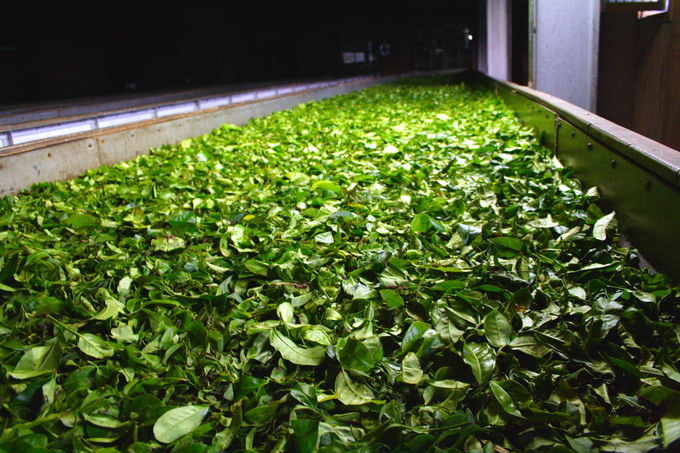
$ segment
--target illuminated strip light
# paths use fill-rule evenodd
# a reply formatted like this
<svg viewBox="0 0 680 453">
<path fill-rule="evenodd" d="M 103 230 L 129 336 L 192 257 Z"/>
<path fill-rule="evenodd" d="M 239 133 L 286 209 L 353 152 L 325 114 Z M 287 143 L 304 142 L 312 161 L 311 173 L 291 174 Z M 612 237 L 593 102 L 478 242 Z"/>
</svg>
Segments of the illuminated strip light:
<svg viewBox="0 0 680 453">
<path fill-rule="evenodd" d="M 232 99 L 233 103 L 245 102 L 247 101 L 254 100 L 255 98 L 255 93 L 253 92 L 249 92 L 247 93 L 243 93 L 235 95 L 232 95 Z"/>
<path fill-rule="evenodd" d="M 147 109 L 149 110 L 137 111 L 120 114 L 104 116 L 97 118 L 97 124 L 99 128 L 105 128 L 147 120 L 155 118 L 155 113 L 153 109 Z"/>
<path fill-rule="evenodd" d="M 276 90 L 274 89 L 272 90 L 264 90 L 256 92 L 257 99 L 269 98 L 275 96 L 276 96 Z"/>
<path fill-rule="evenodd" d="M 201 100 L 199 102 L 199 109 L 206 109 L 231 104 L 232 102 L 231 96 L 224 96 L 226 97 L 213 98 Z"/>
<path fill-rule="evenodd" d="M 192 102 L 188 103 L 176 104 L 164 107 L 159 107 L 156 109 L 158 117 L 162 117 L 167 116 L 179 114 L 191 112 L 197 110 L 196 102 Z"/>
<path fill-rule="evenodd" d="M 11 139 L 14 145 L 40 140 L 84 132 L 96 129 L 95 120 L 85 120 L 83 121 L 77 121 L 35 128 L 14 131 L 10 132 Z"/>
<path fill-rule="evenodd" d="M 96 118 L 28 129 L 0 133 L 0 148 L 50 138 L 143 121 L 155 118 L 196 111 L 236 103 L 272 97 L 279 95 L 332 86 L 355 81 L 370 79 L 370 76 L 359 76 L 350 78 L 307 84 L 290 85 L 267 90 L 240 93 L 233 95 L 206 99 L 156 108 L 104 116 Z"/>
</svg>

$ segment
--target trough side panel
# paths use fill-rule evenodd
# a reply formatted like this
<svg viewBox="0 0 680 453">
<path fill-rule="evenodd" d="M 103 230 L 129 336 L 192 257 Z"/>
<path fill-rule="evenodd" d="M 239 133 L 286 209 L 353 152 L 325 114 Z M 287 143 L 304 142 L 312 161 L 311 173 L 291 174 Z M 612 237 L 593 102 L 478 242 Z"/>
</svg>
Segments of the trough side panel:
<svg viewBox="0 0 680 453">
<path fill-rule="evenodd" d="M 31 152 L 4 156 L 0 160 L 0 196 L 16 193 L 39 182 L 71 179 L 101 165 L 97 148 L 97 144 L 94 138 L 87 138 L 35 150 Z"/>
<path fill-rule="evenodd" d="M 555 152 L 557 147 L 556 135 L 556 128 L 557 114 L 553 111 L 546 107 L 529 99 L 508 86 L 501 84 L 496 84 L 495 91 L 516 114 L 519 120 L 524 124 L 534 129 L 537 137 L 543 146 Z"/>
<path fill-rule="evenodd" d="M 398 75 L 338 85 L 314 91 L 307 91 L 285 96 L 198 113 L 193 113 L 162 121 L 152 121 L 107 133 L 100 131 L 78 135 L 71 138 L 61 138 L 56 142 L 37 143 L 30 150 L 10 151 L 0 156 L 0 196 L 16 193 L 40 182 L 71 179 L 101 165 L 112 165 L 148 153 L 150 149 L 166 144 L 176 144 L 184 139 L 206 134 L 226 123 L 242 126 L 252 119 L 266 116 L 274 112 L 292 108 L 299 104 L 348 93 L 395 80 Z"/>
<path fill-rule="evenodd" d="M 577 127 L 563 120 L 559 120 L 558 137 L 559 147 L 558 158 L 567 166 L 573 169 L 574 175 L 587 186 L 597 186 L 605 208 L 616 211 L 616 216 L 623 232 L 657 269 L 676 277 L 680 276 L 680 255 L 677 251 L 677 233 L 680 222 L 680 191 L 676 185 L 670 183 L 628 157 L 613 150 Z"/>
</svg>

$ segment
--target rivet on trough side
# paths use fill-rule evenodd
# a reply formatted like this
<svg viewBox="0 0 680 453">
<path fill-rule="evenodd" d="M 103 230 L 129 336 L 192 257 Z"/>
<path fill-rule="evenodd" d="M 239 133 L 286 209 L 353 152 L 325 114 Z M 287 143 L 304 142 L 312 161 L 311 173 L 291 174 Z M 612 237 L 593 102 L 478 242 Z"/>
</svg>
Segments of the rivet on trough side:
<svg viewBox="0 0 680 453">
<path fill-rule="evenodd" d="M 645 182 L 644 185 L 645 190 L 650 191 L 651 191 L 652 187 L 652 183 L 651 180 L 649 180 Z"/>
<path fill-rule="evenodd" d="M 610 164 L 612 169 L 615 169 L 617 166 L 617 162 L 615 160 L 611 160 Z"/>
<path fill-rule="evenodd" d="M 590 141 L 587 145 L 588 150 L 592 150 L 593 149 L 593 145 Z"/>
<path fill-rule="evenodd" d="M 573 138 L 575 138 L 576 134 L 576 132 L 573 128 L 571 132 L 572 139 Z"/>
</svg>

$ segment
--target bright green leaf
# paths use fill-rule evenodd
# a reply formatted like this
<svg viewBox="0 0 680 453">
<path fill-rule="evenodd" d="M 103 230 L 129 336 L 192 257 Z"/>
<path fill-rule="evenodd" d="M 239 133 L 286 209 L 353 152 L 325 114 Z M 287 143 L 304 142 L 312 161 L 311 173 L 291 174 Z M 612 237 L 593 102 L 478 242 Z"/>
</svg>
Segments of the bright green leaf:
<svg viewBox="0 0 680 453">
<path fill-rule="evenodd" d="M 420 383 L 423 377 L 423 370 L 421 369 L 420 362 L 418 358 L 415 353 L 409 352 L 402 360 L 402 379 L 405 383 L 410 384 L 416 384 Z"/>
<path fill-rule="evenodd" d="M 369 387 L 363 384 L 354 382 L 345 371 L 341 370 L 336 377 L 335 386 L 335 392 L 339 400 L 346 405 L 362 405 L 370 402 L 374 400 L 374 396 Z"/>
<path fill-rule="evenodd" d="M 494 370 L 496 359 L 493 349 L 486 344 L 472 343 L 466 343 L 463 349 L 463 360 L 468 364 L 477 383 L 481 385 L 489 380 Z"/>
<path fill-rule="evenodd" d="M 82 352 L 92 357 L 101 359 L 102 358 L 114 356 L 115 350 L 112 345 L 96 335 L 89 333 L 85 333 L 79 336 L 78 347 Z"/>
<path fill-rule="evenodd" d="M 56 371 L 60 363 L 62 352 L 62 346 L 56 341 L 48 345 L 42 346 L 35 346 L 29 349 L 24 353 L 15 367 L 9 374 L 11 376 L 16 379 L 27 379 Z"/>
<path fill-rule="evenodd" d="M 326 354 L 326 348 L 322 346 L 318 346 L 310 348 L 305 348 L 297 346 L 294 342 L 276 330 L 270 330 L 269 340 L 271 344 L 281 355 L 284 359 L 298 365 L 305 365 L 316 366 L 322 363 Z"/>
<path fill-rule="evenodd" d="M 159 417 L 154 424 L 153 429 L 154 436 L 159 442 L 166 443 L 171 443 L 183 436 L 192 432 L 200 425 L 210 409 L 204 406 L 199 406 L 189 405 L 172 409 Z"/>
<path fill-rule="evenodd" d="M 614 218 L 615 212 L 609 213 L 611 214 L 606 215 L 598 220 L 595 224 L 593 228 L 593 237 L 598 240 L 602 241 L 606 240 L 607 235 L 606 232 L 607 229 Z"/>
</svg>

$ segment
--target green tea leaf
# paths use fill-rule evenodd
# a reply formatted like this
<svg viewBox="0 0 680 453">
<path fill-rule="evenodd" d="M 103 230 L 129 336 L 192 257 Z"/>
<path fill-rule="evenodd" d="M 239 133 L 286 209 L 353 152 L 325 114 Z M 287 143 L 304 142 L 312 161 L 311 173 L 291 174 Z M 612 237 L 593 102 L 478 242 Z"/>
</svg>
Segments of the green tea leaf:
<svg viewBox="0 0 680 453">
<path fill-rule="evenodd" d="M 489 380 L 494 370 L 496 359 L 493 349 L 486 344 L 472 343 L 467 343 L 463 348 L 463 359 L 470 367 L 473 375 L 478 384 L 481 385 Z"/>
<path fill-rule="evenodd" d="M 414 352 L 408 352 L 402 361 L 402 379 L 405 383 L 410 384 L 416 384 L 420 383 L 423 377 L 423 371 L 420 366 L 420 362 L 418 358 Z"/>
<path fill-rule="evenodd" d="M 414 348 L 417 342 L 424 337 L 426 332 L 430 329 L 428 325 L 421 321 L 414 321 L 409 327 L 406 332 L 402 341 L 401 350 L 403 352 L 407 352 Z"/>
<path fill-rule="evenodd" d="M 432 226 L 431 218 L 428 214 L 424 213 L 420 213 L 415 216 L 411 222 L 411 229 L 418 233 L 423 233 L 429 230 Z"/>
<path fill-rule="evenodd" d="M 313 453 L 317 451 L 319 432 L 319 421 L 310 419 L 295 419 L 290 421 L 295 437 L 297 449 L 300 453 Z"/>
<path fill-rule="evenodd" d="M 139 340 L 139 335 L 135 334 L 130 326 L 126 325 L 122 325 L 111 329 L 111 335 L 115 340 L 127 343 L 134 343 Z"/>
<path fill-rule="evenodd" d="M 77 230 L 82 229 L 89 227 L 93 227 L 99 224 L 99 220 L 91 215 L 85 214 L 72 214 L 66 219 L 66 223 L 72 227 Z"/>
<path fill-rule="evenodd" d="M 158 251 L 168 252 L 179 249 L 185 248 L 186 244 L 183 238 L 175 237 L 169 237 L 162 237 L 151 241 L 151 246 L 153 250 Z"/>
<path fill-rule="evenodd" d="M 339 400 L 346 405 L 362 405 L 373 401 L 374 397 L 373 393 L 368 386 L 358 383 L 352 381 L 347 373 L 341 370 L 336 377 L 335 386 L 335 392 Z"/>
<path fill-rule="evenodd" d="M 607 229 L 614 218 L 615 212 L 611 213 L 597 220 L 593 228 L 593 237 L 598 240 L 602 241 L 606 240 L 607 235 L 606 232 Z"/>
<path fill-rule="evenodd" d="M 489 384 L 492 392 L 494 396 L 503 409 L 504 410 L 511 415 L 522 418 L 522 414 L 517 408 L 510 395 L 497 383 L 492 380 Z"/>
<path fill-rule="evenodd" d="M 183 212 L 173 215 L 168 221 L 174 231 L 178 234 L 182 234 L 186 232 L 196 232 L 197 229 L 198 219 L 194 212 Z"/>
<path fill-rule="evenodd" d="M 59 343 L 55 341 L 51 344 L 43 346 L 36 346 L 29 349 L 24 353 L 17 364 L 12 371 L 7 374 L 16 379 L 27 379 L 56 371 L 59 366 L 62 354 L 62 348 Z"/>
<path fill-rule="evenodd" d="M 172 409 L 160 416 L 153 426 L 154 437 L 160 442 L 165 443 L 171 443 L 183 436 L 192 432 L 200 425 L 210 409 L 204 406 L 199 406 L 189 405 Z"/>
<path fill-rule="evenodd" d="M 343 188 L 329 181 L 320 180 L 314 183 L 311 188 L 313 190 L 320 190 L 329 191 L 337 193 L 343 193 Z"/>
<path fill-rule="evenodd" d="M 315 236 L 315 240 L 317 243 L 326 244 L 333 244 L 334 242 L 333 234 L 330 232 L 326 232 L 318 234 Z"/>
<path fill-rule="evenodd" d="M 247 260 L 244 264 L 247 269 L 251 272 L 257 275 L 266 276 L 268 275 L 269 269 L 268 265 L 266 263 L 256 260 Z"/>
<path fill-rule="evenodd" d="M 372 369 L 376 362 L 370 350 L 360 341 L 352 339 L 339 339 L 336 345 L 337 352 L 339 361 L 344 368 L 354 369 L 359 371 L 368 372 Z"/>
<path fill-rule="evenodd" d="M 496 247 L 496 251 L 499 256 L 506 258 L 511 258 L 516 256 L 522 251 L 524 247 L 524 243 L 522 240 L 510 237 L 497 237 L 489 239 Z"/>
<path fill-rule="evenodd" d="M 85 333 L 79 336 L 78 347 L 82 352 L 92 357 L 101 359 L 107 357 L 114 356 L 115 350 L 112 345 L 105 341 L 100 337 L 90 333 Z"/>
<path fill-rule="evenodd" d="M 496 310 L 493 310 L 488 313 L 484 320 L 484 333 L 489 343 L 498 349 L 509 344 L 513 333 L 512 327 L 507 319 L 503 314 Z"/>
<path fill-rule="evenodd" d="M 270 330 L 269 340 L 271 344 L 281 355 L 285 359 L 297 365 L 305 365 L 316 366 L 321 364 L 324 360 L 326 353 L 326 348 L 322 346 L 318 346 L 310 348 L 305 348 L 297 346 L 294 342 L 276 330 Z"/>
<path fill-rule="evenodd" d="M 397 291 L 389 289 L 380 290 L 380 295 L 383 301 L 391 308 L 397 308 L 404 305 L 404 301 L 400 294 Z"/>
<path fill-rule="evenodd" d="M 598 192 L 585 187 L 491 89 L 447 74 L 406 79 L 280 111 L 241 126 L 223 125 L 209 133 L 157 148 L 132 160 L 91 170 L 69 181 L 45 182 L 19 194 L 0 197 L 0 451 L 52 450 L 149 452 L 161 445 L 174 452 L 241 451 L 301 452 L 448 451 L 671 451 L 679 444 L 677 420 L 680 344 L 679 288 L 671 277 L 638 268 L 639 252 L 622 239 L 613 213 L 606 216 L 597 204 Z"/>
</svg>

